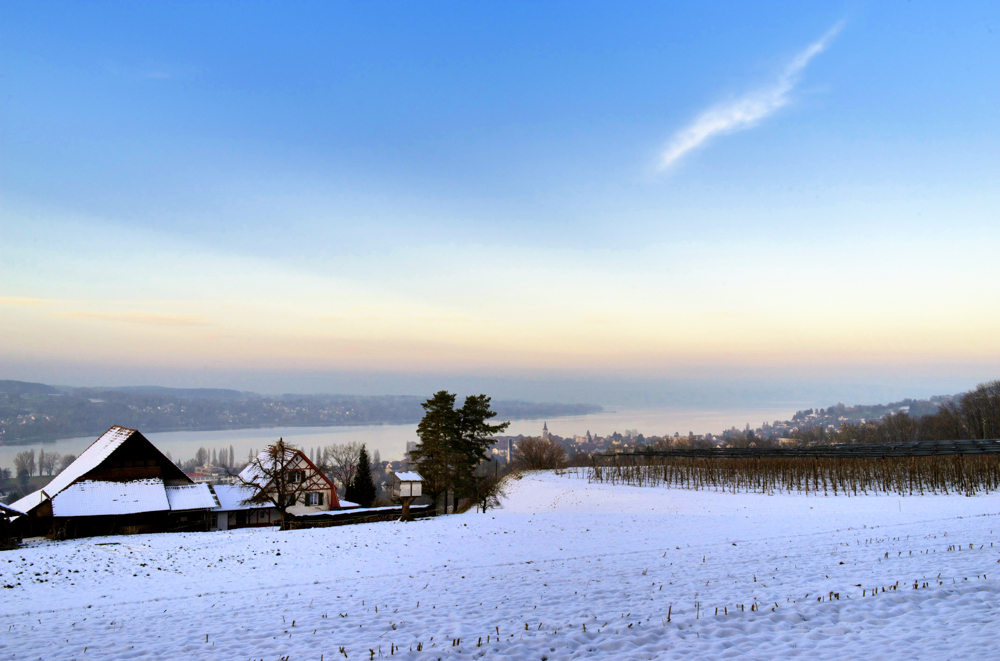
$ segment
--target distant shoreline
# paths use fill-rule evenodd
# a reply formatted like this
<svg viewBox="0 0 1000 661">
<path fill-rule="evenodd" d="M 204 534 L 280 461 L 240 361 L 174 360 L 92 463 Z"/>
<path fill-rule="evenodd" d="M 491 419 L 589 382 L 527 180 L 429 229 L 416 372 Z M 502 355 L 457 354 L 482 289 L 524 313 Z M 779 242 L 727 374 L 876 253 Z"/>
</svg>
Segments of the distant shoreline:
<svg viewBox="0 0 1000 661">
<path fill-rule="evenodd" d="M 275 429 L 282 428 L 319 428 L 396 426 L 417 425 L 419 421 L 411 422 L 390 422 L 344 423 L 317 424 L 313 423 L 287 423 L 271 425 L 204 426 L 159 428 L 145 427 L 138 431 L 146 434 L 181 432 L 208 432 Z M 97 438 L 108 429 L 102 428 L 97 431 L 55 435 L 49 435 L 27 438 L 15 439 L 11 442 L 0 440 L 0 447 L 13 447 L 29 445 L 40 443 L 54 443 L 60 441 L 79 438 Z M 598 410 L 582 413 L 570 413 L 540 416 L 516 417 L 509 417 L 510 420 L 532 420 L 555 419 L 612 412 L 599 407 Z"/>
</svg>

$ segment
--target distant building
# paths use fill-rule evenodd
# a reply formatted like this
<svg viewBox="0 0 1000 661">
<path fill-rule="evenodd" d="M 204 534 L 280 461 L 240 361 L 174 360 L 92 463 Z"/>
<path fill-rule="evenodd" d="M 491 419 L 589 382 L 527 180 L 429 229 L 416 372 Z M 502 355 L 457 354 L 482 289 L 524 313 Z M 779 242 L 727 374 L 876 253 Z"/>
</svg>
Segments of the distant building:
<svg viewBox="0 0 1000 661">
<path fill-rule="evenodd" d="M 547 426 L 547 420 L 543 425 L 543 429 L 541 435 L 541 439 L 543 440 L 547 440 L 550 438 L 550 434 L 548 429 Z"/>
</svg>

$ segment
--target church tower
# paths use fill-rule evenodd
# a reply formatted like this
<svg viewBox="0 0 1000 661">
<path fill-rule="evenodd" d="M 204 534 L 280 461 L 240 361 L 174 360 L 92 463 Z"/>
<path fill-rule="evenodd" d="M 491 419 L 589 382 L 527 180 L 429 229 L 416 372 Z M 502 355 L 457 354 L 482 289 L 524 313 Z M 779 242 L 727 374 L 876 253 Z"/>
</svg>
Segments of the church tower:
<svg viewBox="0 0 1000 661">
<path fill-rule="evenodd" d="M 548 440 L 549 438 L 549 431 L 547 427 L 547 420 L 544 424 L 543 422 L 543 428 L 541 436 L 542 440 Z"/>
</svg>

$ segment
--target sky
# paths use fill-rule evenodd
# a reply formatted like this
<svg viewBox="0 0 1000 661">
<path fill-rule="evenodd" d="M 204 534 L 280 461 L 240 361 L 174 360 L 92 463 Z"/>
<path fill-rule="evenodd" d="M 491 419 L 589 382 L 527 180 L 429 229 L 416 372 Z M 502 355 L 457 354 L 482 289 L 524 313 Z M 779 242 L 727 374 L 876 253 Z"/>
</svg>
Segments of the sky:
<svg viewBox="0 0 1000 661">
<path fill-rule="evenodd" d="M 823 3 L 664 3 L 5 2 L 0 19 L 0 377 L 72 385 L 158 384 L 296 392 L 419 394 L 443 388 L 534 399 L 620 403 L 844 400 L 958 392 L 1000 375 L 1000 7 L 997 3 L 855 2 Z"/>
</svg>

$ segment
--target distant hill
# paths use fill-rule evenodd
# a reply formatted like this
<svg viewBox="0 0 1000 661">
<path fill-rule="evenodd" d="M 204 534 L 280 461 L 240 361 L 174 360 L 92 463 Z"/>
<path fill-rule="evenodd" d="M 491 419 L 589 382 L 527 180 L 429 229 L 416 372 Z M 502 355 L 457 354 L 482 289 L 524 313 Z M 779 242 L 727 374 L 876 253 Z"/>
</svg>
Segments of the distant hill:
<svg viewBox="0 0 1000 661">
<path fill-rule="evenodd" d="M 283 426 L 327 426 L 417 423 L 423 415 L 421 404 L 427 397 L 406 396 L 299 395 L 289 394 L 274 397 L 225 389 L 190 389 L 150 386 L 75 388 L 57 388 L 43 384 L 0 380 L 0 444 L 18 444 L 77 436 L 96 436 L 116 424 L 148 432 L 278 427 Z M 598 412 L 601 406 L 497 400 L 494 405 L 500 420 L 549 418 Z"/>
<path fill-rule="evenodd" d="M 59 394 L 59 390 L 51 386 L 39 383 L 35 383 L 10 380 L 0 380 L 0 394 L 19 395 L 40 395 Z"/>
<path fill-rule="evenodd" d="M 245 393 L 237 390 L 202 388 L 191 389 L 187 388 L 174 388 L 158 386 L 125 386 L 108 389 L 118 391 L 149 395 L 156 395 L 166 397 L 193 399 L 233 399 L 248 396 L 258 396 L 253 393 Z"/>
</svg>

